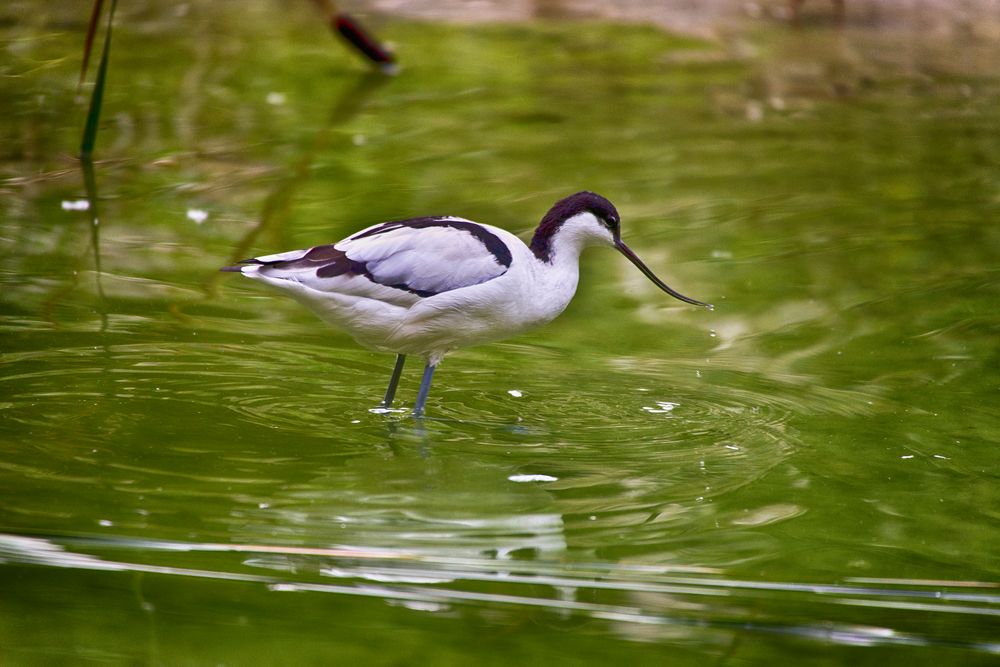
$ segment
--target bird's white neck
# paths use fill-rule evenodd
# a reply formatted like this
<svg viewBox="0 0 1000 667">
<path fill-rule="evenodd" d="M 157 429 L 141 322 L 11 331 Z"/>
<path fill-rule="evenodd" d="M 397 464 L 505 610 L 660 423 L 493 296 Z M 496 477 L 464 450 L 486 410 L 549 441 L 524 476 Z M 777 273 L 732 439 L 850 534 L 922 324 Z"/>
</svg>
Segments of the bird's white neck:
<svg viewBox="0 0 1000 667">
<path fill-rule="evenodd" d="M 588 212 L 579 214 L 563 222 L 549 237 L 545 246 L 546 257 L 536 257 L 534 268 L 536 286 L 537 305 L 540 310 L 545 312 L 547 321 L 552 319 L 564 310 L 574 296 L 578 284 L 580 255 L 585 247 L 593 245 L 613 245 L 613 239 L 608 231 L 601 226 L 593 215 Z"/>
<path fill-rule="evenodd" d="M 547 263 L 561 263 L 565 261 L 578 262 L 579 256 L 584 247 L 595 245 L 614 246 L 614 239 L 609 229 L 605 226 L 589 211 L 584 211 L 553 225 L 543 221 L 532 240 L 531 249 L 538 259 Z"/>
</svg>

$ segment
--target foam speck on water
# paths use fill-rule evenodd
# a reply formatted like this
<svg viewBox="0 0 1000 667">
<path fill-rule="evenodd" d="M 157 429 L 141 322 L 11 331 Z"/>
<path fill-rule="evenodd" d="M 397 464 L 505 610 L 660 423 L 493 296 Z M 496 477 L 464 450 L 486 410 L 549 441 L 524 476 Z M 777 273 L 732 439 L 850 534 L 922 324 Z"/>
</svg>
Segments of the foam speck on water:
<svg viewBox="0 0 1000 667">
<path fill-rule="evenodd" d="M 643 410 L 652 414 L 663 414 L 671 412 L 681 404 L 668 401 L 657 401 L 655 407 L 651 406 L 643 406 Z"/>
<path fill-rule="evenodd" d="M 551 482 L 558 481 L 557 477 L 541 474 L 517 474 L 508 476 L 509 481 L 521 483 L 534 482 Z"/>
</svg>

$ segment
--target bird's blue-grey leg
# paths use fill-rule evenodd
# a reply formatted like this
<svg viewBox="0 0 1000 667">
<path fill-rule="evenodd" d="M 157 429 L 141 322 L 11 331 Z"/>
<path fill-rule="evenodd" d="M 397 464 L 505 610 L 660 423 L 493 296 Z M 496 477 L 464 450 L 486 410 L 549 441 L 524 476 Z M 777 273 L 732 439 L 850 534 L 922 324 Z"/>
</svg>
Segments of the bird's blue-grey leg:
<svg viewBox="0 0 1000 667">
<path fill-rule="evenodd" d="M 428 362 L 425 366 L 424 371 L 414 407 L 413 412 L 413 417 L 423 417 L 426 400 L 428 396 L 431 384 L 432 378 L 436 365 L 432 364 Z"/>
<path fill-rule="evenodd" d="M 402 372 L 405 360 L 405 355 L 398 353 L 396 361 L 384 399 L 381 406 L 387 408 L 391 406 Z"/>
</svg>

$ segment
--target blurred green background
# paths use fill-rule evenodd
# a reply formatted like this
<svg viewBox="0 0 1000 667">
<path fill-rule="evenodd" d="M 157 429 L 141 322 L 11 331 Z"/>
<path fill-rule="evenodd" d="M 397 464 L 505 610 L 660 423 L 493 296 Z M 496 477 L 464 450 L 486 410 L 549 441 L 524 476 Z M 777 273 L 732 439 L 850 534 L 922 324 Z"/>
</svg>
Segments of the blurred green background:
<svg viewBox="0 0 1000 667">
<path fill-rule="evenodd" d="M 94 169 L 97 196 L 89 203 L 77 154 L 91 83 L 76 91 L 89 8 L 17 0 L 0 8 L 0 659 L 5 664 L 524 664 L 843 664 L 987 664 L 996 660 L 1000 596 L 997 468 L 1000 306 L 1000 88 L 996 23 L 973 4 L 902 10 L 854 1 L 840 26 L 829 2 L 808 2 L 794 30 L 784 2 L 590 6 L 584 2 L 467 6 L 444 3 L 354 6 L 366 26 L 396 49 L 402 72 L 386 78 L 334 39 L 310 3 L 243 2 L 119 5 Z M 669 285 L 717 307 L 712 313 L 666 298 L 616 253 L 587 252 L 578 296 L 559 321 L 517 339 L 454 353 L 440 367 L 422 426 L 403 413 L 375 414 L 393 359 L 365 351 L 288 299 L 216 269 L 242 257 L 332 242 L 368 224 L 411 215 L 452 214 L 526 233 L 556 199 L 582 188 L 604 193 L 623 214 L 623 237 Z M 419 373 L 410 367 L 397 398 L 411 404 Z"/>
</svg>

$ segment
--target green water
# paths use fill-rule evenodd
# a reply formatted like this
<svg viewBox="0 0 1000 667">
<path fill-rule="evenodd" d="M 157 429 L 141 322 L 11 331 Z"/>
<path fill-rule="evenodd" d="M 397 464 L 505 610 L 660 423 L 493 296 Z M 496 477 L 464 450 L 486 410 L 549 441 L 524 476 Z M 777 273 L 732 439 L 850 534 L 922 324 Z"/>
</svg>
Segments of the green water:
<svg viewBox="0 0 1000 667">
<path fill-rule="evenodd" d="M 508 26 L 455 26 L 376 20 L 405 66 L 392 80 L 374 76 L 323 31 L 307 3 L 120 7 L 95 171 L 97 226 L 93 226 L 76 152 L 88 93 L 74 92 L 86 18 L 16 2 L 0 11 L 0 546 L 0 663 L 21 664 L 802 664 L 989 664 L 1000 654 L 1000 497 L 997 465 L 1000 315 L 1000 80 L 990 74 L 992 45 L 972 41 L 933 45 L 859 25 L 833 36 L 822 25 L 794 35 L 778 24 L 718 44 L 672 37 L 650 27 L 556 22 Z M 615 252 L 588 251 L 577 298 L 557 322 L 518 339 L 454 353 L 439 368 L 423 424 L 403 413 L 374 414 L 394 359 L 365 351 L 288 299 L 216 268 L 243 257 L 334 241 L 367 224 L 410 215 L 448 213 L 527 232 L 555 199 L 587 187 L 619 206 L 625 239 L 673 288 L 716 305 L 712 312 L 666 298 Z M 411 405 L 420 363 L 412 359 L 397 398 Z"/>
</svg>

